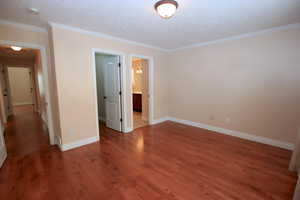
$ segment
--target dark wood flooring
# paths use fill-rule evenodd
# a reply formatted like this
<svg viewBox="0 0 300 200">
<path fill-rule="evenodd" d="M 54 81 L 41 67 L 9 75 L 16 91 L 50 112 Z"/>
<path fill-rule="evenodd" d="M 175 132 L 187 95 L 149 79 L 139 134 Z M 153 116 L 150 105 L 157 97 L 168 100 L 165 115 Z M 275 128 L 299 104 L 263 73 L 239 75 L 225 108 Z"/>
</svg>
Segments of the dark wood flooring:
<svg viewBox="0 0 300 200">
<path fill-rule="evenodd" d="M 252 142 L 196 128 L 170 122 L 140 128 L 129 134 L 122 134 L 101 126 L 101 141 L 76 149 L 61 153 L 57 147 L 50 147 L 47 136 L 43 130 L 41 120 L 33 113 L 23 113 L 11 119 L 7 128 L 6 141 L 8 145 L 9 158 L 0 170 L 0 200 L 22 199 L 27 200 L 149 200 L 290 200 L 296 183 L 296 174 L 289 172 L 288 168 L 291 152 L 286 150 Z"/>
</svg>

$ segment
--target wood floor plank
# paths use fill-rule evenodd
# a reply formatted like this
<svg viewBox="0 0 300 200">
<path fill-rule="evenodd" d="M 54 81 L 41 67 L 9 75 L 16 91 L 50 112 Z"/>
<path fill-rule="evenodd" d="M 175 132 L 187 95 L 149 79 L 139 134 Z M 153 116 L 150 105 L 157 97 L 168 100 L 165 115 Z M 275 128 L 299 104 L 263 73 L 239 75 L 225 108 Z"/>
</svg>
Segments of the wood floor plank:
<svg viewBox="0 0 300 200">
<path fill-rule="evenodd" d="M 129 134 L 122 134 L 100 125 L 100 142 L 95 143 L 65 152 L 61 152 L 57 147 L 49 146 L 49 140 L 39 116 L 33 113 L 28 109 L 22 108 L 15 117 L 9 119 L 5 138 L 8 145 L 8 159 L 0 170 L 0 199 L 11 200 L 19 199 L 26 200 L 48 199 L 63 200 L 92 200 L 96 199 L 125 200 L 236 200 L 291 200 L 297 178 L 296 174 L 288 171 L 289 160 L 291 155 L 290 151 L 266 145 L 240 139 L 197 128 L 171 122 L 166 122 L 158 125 L 142 127 Z"/>
</svg>

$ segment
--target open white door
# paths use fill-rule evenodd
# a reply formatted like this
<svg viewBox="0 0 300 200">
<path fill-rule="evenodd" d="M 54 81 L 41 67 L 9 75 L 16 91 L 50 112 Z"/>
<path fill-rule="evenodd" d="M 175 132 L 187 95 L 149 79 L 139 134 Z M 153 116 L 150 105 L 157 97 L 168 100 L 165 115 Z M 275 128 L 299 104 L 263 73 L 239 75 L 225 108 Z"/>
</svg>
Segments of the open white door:
<svg viewBox="0 0 300 200">
<path fill-rule="evenodd" d="M 106 126 L 110 128 L 119 131 L 123 130 L 122 129 L 121 104 L 121 96 L 120 81 L 120 77 L 119 56 L 111 56 L 107 58 L 106 58 L 104 62 L 105 62 L 104 77 L 104 95 L 106 115 Z"/>
</svg>

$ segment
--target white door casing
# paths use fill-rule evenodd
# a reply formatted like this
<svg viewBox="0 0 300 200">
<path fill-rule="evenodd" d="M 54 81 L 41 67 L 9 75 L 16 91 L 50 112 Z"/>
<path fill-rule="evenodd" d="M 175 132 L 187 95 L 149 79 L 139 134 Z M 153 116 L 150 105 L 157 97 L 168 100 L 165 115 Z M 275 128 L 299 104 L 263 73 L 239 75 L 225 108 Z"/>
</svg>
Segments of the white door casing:
<svg viewBox="0 0 300 200">
<path fill-rule="evenodd" d="M 7 153 L 5 143 L 3 134 L 4 130 L 4 126 L 2 122 L 0 122 L 0 166 L 1 168 L 7 156 Z"/>
<path fill-rule="evenodd" d="M 47 120 L 48 118 L 47 124 L 50 142 L 51 146 L 57 143 L 55 139 L 55 135 L 54 131 L 52 113 L 52 105 L 50 89 L 50 85 L 48 81 L 48 72 L 50 72 L 49 65 L 48 67 L 47 54 L 46 48 L 45 46 L 36 44 L 12 41 L 0 40 L 0 45 L 19 46 L 25 48 L 30 48 L 39 50 L 41 54 L 42 69 L 43 79 L 43 83 L 45 86 L 45 95 L 47 111 Z"/>
<path fill-rule="evenodd" d="M 31 101 L 34 106 L 35 104 L 35 99 L 36 101 L 34 86 L 34 81 L 33 83 L 34 77 L 34 73 L 32 68 L 28 68 L 29 70 L 29 76 L 30 88 L 30 92 L 32 100 L 33 101 Z"/>
<path fill-rule="evenodd" d="M 139 58 L 147 60 L 147 65 L 148 71 L 147 69 L 148 75 L 148 99 L 148 123 L 150 124 L 154 124 L 156 123 L 154 119 L 154 61 L 153 57 L 149 56 L 142 55 L 138 54 L 131 54 L 130 57 L 130 71 L 131 73 L 132 71 L 132 68 L 133 58 Z M 132 106 L 133 108 L 132 101 L 132 95 L 131 95 L 130 96 L 130 101 L 131 107 L 130 112 L 131 117 L 130 118 L 130 123 L 128 132 L 133 130 L 133 111 Z M 133 78 L 131 74 L 133 74 L 132 73 L 129 74 L 128 77 L 131 83 Z M 130 85 L 130 88 L 131 94 L 133 93 L 133 89 L 132 85 Z"/>
<path fill-rule="evenodd" d="M 149 89 L 149 73 L 148 64 L 148 60 L 144 59 L 142 61 L 141 59 L 142 71 L 143 71 L 142 76 L 142 111 L 142 120 L 147 121 L 148 123 L 149 117 L 149 96 L 150 98 Z"/>
<path fill-rule="evenodd" d="M 10 90 L 8 84 L 8 79 L 7 66 L 6 68 L 3 64 L 0 69 L 1 72 L 0 77 L 1 88 L 3 96 L 3 101 L 5 110 L 6 118 L 4 119 L 6 122 L 7 117 L 12 114 L 12 108 L 10 100 Z"/>
<path fill-rule="evenodd" d="M 111 56 L 106 58 L 105 57 L 104 64 L 105 67 L 104 72 L 104 82 L 105 106 L 106 114 L 105 112 L 106 120 L 106 126 L 110 128 L 118 131 L 122 131 L 121 108 L 121 100 L 120 69 L 120 65 L 119 67 L 120 60 L 119 56 Z"/>
</svg>

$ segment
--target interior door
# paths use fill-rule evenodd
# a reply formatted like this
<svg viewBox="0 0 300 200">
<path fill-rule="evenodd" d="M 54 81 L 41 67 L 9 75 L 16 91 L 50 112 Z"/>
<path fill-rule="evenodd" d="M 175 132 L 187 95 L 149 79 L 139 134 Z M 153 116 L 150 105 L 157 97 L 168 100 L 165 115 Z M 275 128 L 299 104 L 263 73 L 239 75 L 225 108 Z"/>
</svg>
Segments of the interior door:
<svg viewBox="0 0 300 200">
<path fill-rule="evenodd" d="M 105 108 L 106 114 L 105 112 L 106 120 L 106 126 L 112 129 L 119 131 L 121 131 L 122 127 L 121 106 L 121 99 L 120 78 L 119 56 L 110 56 L 106 58 L 105 57 L 104 64 L 105 68 L 104 69 L 104 94 Z"/>
</svg>

